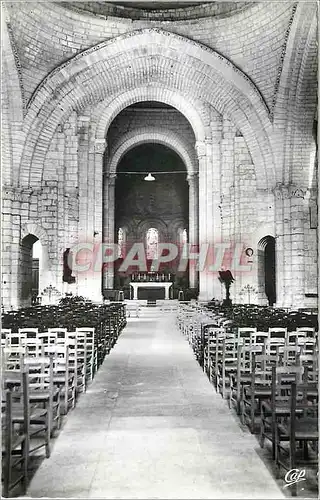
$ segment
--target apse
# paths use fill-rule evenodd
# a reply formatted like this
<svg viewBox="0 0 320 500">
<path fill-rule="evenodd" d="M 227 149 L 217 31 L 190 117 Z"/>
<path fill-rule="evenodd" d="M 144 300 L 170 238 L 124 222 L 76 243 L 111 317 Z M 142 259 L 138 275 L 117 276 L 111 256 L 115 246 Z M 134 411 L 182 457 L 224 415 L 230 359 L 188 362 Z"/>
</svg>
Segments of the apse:
<svg viewBox="0 0 320 500">
<path fill-rule="evenodd" d="M 182 240 L 181 236 L 183 232 L 185 239 L 188 229 L 189 191 L 186 168 L 181 158 L 170 148 L 161 144 L 147 143 L 136 146 L 124 155 L 118 166 L 117 173 L 115 196 L 115 235 L 118 239 L 121 250 L 119 254 L 123 259 L 134 243 L 143 243 L 145 249 L 148 266 L 153 259 L 147 257 L 157 255 L 157 243 L 169 242 L 179 245 Z M 115 279 L 115 285 L 125 285 L 134 269 L 129 269 L 121 277 L 116 272 Z M 178 261 L 174 261 L 165 266 L 165 270 L 173 275 L 177 274 Z M 155 180 L 148 181 L 149 177 Z"/>
</svg>

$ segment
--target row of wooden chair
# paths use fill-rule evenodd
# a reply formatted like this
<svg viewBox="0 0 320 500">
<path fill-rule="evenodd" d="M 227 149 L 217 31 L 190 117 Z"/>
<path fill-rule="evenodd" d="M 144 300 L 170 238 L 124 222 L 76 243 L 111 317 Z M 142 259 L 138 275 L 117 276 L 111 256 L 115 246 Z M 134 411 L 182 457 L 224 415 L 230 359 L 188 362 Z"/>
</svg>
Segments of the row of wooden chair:
<svg viewBox="0 0 320 500">
<path fill-rule="evenodd" d="M 31 457 L 38 449 L 44 449 L 46 458 L 50 456 L 51 442 L 56 430 L 60 429 L 62 417 L 75 407 L 79 394 L 85 391 L 106 355 L 114 345 L 125 323 L 122 316 L 110 315 L 109 320 L 98 326 L 98 332 L 95 328 L 83 327 L 68 332 L 66 328 L 49 328 L 44 332 L 39 332 L 37 328 L 21 328 L 15 333 L 8 329 L 2 329 L 1 345 L 2 355 L 2 433 L 3 438 L 2 465 L 3 493 L 5 497 L 11 497 L 19 483 L 22 493 L 25 493 L 28 480 L 28 465 Z"/>
<path fill-rule="evenodd" d="M 310 466 L 317 462 L 318 431 L 317 422 L 318 400 L 318 338 L 314 328 L 308 327 L 297 328 L 293 331 L 288 331 L 285 327 L 270 328 L 265 333 L 251 327 L 233 328 L 224 317 L 222 312 L 211 316 L 201 307 L 188 304 L 181 307 L 177 318 L 178 326 L 190 344 L 196 357 L 218 393 L 227 400 L 230 408 L 235 408 L 243 424 L 248 426 L 252 433 L 258 433 L 261 447 L 268 439 L 271 443 L 272 455 L 278 472 L 283 468 L 287 471 L 306 464 Z M 297 492 L 294 485 L 291 492 L 294 496 Z"/>
<path fill-rule="evenodd" d="M 27 483 L 28 464 L 30 455 L 45 447 L 45 456 L 50 457 L 50 444 L 54 428 L 60 429 L 61 419 L 61 398 L 63 389 L 69 397 L 69 386 L 65 386 L 66 374 L 72 382 L 73 378 L 69 375 L 67 366 L 60 365 L 60 369 L 65 371 L 54 371 L 54 356 L 41 357 L 21 355 L 19 367 L 16 363 L 15 369 L 3 370 L 2 375 L 2 395 L 7 395 L 2 401 L 2 431 L 5 438 L 5 446 L 3 450 L 3 486 L 4 496 L 9 497 L 17 482 L 21 482 L 24 489 Z M 14 458 L 17 453 L 16 443 L 23 442 L 23 447 L 17 450 L 20 455 L 20 462 L 23 467 L 17 470 Z M 14 478 L 18 473 L 18 481 Z"/>
</svg>

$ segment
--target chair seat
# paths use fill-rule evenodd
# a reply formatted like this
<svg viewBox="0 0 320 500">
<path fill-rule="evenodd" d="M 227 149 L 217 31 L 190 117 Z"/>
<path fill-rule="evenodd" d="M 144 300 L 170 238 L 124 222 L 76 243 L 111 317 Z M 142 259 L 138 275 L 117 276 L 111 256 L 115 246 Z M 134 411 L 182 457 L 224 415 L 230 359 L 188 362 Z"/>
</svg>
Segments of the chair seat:
<svg viewBox="0 0 320 500">
<path fill-rule="evenodd" d="M 254 389 L 254 393 L 255 397 L 266 397 L 269 395 L 271 395 L 271 388 L 267 386 L 257 385 Z M 244 389 L 246 396 L 251 396 L 252 392 L 252 388 L 248 386 L 249 387 L 245 387 Z"/>
<path fill-rule="evenodd" d="M 67 390 L 68 395 L 72 395 L 73 391 L 75 390 L 75 386 L 71 387 L 67 387 L 67 389 L 64 385 L 61 389 L 60 394 L 60 396 L 64 396 L 66 393 Z"/>
<path fill-rule="evenodd" d="M 43 402 L 49 400 L 50 396 L 50 394 L 49 390 L 43 389 L 39 389 L 41 390 L 36 390 L 29 393 L 29 400 L 32 402 Z M 53 393 L 53 399 L 59 392 L 59 388 L 55 387 L 54 386 Z"/>
<path fill-rule="evenodd" d="M 58 375 L 53 377 L 53 382 L 55 383 L 59 383 L 64 384 L 66 380 L 64 375 Z M 73 375 L 68 378 L 69 383 L 73 378 Z"/>
<path fill-rule="evenodd" d="M 295 437 L 296 441 L 303 440 L 318 440 L 318 420 L 315 418 L 301 418 L 296 421 L 296 428 Z M 281 424 L 278 427 L 279 430 L 284 437 L 289 437 L 290 429 L 289 425 Z"/>
<path fill-rule="evenodd" d="M 234 371 L 235 373 L 237 370 L 237 364 L 229 364 L 225 365 L 225 371 L 228 372 Z"/>
<path fill-rule="evenodd" d="M 47 413 L 47 409 L 45 408 L 32 408 L 30 411 L 30 422 L 36 421 L 44 417 Z M 24 421 L 24 414 L 22 406 L 21 408 L 17 409 L 13 409 L 12 421 L 15 423 L 21 423 L 21 425 Z"/>
<path fill-rule="evenodd" d="M 11 444 L 11 446 L 13 450 L 21 446 L 21 444 L 25 441 L 26 437 L 25 433 L 17 435 L 18 434 L 13 434 L 11 438 L 12 439 Z M 5 441 L 3 438 L 2 443 L 2 453 L 6 453 L 5 445 Z"/>
<path fill-rule="evenodd" d="M 276 403 L 275 409 L 275 413 L 280 415 L 290 415 L 291 412 L 290 407 L 290 401 L 286 402 Z M 272 406 L 270 402 L 271 401 L 263 401 L 262 403 L 262 407 L 266 413 L 271 415 L 272 411 Z M 304 409 L 300 408 L 296 408 L 296 414 L 303 414 L 304 410 Z"/>
<path fill-rule="evenodd" d="M 251 380 L 251 374 L 246 375 L 242 374 L 241 373 L 240 380 L 239 379 L 240 383 L 240 384 L 247 383 L 245 382 L 250 382 Z M 238 377 L 234 376 L 233 375 L 233 380 L 235 384 L 238 382 Z"/>
</svg>

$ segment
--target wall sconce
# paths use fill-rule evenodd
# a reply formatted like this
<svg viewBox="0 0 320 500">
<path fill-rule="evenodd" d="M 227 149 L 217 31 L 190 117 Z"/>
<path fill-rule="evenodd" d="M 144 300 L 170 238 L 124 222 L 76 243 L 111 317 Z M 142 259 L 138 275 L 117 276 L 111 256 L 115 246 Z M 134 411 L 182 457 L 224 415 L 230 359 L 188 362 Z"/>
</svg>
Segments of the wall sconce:
<svg viewBox="0 0 320 500">
<path fill-rule="evenodd" d="M 252 248 L 250 247 L 248 247 L 245 251 L 245 253 L 249 258 L 247 262 L 250 263 L 252 263 L 253 262 L 252 257 L 254 252 Z"/>
</svg>

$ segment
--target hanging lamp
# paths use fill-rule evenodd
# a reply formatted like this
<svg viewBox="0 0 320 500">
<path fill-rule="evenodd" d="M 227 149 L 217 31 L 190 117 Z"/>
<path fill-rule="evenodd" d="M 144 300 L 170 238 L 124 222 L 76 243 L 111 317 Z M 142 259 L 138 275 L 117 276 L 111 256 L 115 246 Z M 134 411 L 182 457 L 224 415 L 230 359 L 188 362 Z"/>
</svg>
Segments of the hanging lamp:
<svg viewBox="0 0 320 500">
<path fill-rule="evenodd" d="M 152 174 L 148 173 L 148 175 L 143 179 L 146 181 L 154 181 L 155 179 L 154 175 L 153 177 Z"/>
</svg>

